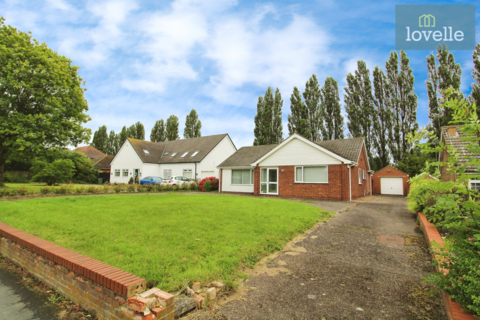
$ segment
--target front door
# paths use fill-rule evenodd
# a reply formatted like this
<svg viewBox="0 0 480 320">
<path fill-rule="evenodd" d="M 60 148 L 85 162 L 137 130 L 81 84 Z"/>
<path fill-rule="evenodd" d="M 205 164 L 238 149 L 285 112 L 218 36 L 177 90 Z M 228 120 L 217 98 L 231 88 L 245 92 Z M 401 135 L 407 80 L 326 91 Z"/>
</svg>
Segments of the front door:
<svg viewBox="0 0 480 320">
<path fill-rule="evenodd" d="M 134 182 L 136 182 L 136 178 L 139 177 L 139 169 L 134 169 Z M 140 178 L 139 179 L 140 181 Z"/>
<path fill-rule="evenodd" d="M 278 194 L 278 168 L 262 168 L 261 171 L 261 178 L 260 193 L 263 194 Z"/>
</svg>

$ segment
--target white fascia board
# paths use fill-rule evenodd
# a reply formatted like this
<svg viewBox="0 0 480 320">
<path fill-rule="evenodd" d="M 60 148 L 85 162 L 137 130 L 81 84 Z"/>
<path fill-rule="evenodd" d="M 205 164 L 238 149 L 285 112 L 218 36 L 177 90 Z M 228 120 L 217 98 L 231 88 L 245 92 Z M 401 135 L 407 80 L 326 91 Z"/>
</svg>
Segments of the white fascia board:
<svg viewBox="0 0 480 320">
<path fill-rule="evenodd" d="M 297 134 L 293 134 L 288 138 L 281 143 L 276 147 L 255 162 L 250 165 L 255 166 L 256 166 L 261 162 L 277 151 L 285 145 L 287 144 L 294 139 L 298 139 L 313 147 L 322 152 L 344 163 L 345 164 L 350 164 L 355 163 L 350 160 L 348 160 L 326 149 Z"/>
<path fill-rule="evenodd" d="M 250 166 L 224 166 L 226 167 L 217 166 L 217 168 L 222 169 L 253 169 L 256 167 Z"/>
</svg>

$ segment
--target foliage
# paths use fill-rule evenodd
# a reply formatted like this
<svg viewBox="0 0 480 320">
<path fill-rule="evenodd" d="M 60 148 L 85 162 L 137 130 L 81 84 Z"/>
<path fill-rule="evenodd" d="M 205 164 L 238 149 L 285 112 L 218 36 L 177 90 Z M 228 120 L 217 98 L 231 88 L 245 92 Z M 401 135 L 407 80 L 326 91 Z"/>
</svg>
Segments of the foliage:
<svg viewBox="0 0 480 320">
<path fill-rule="evenodd" d="M 305 137 L 307 136 L 309 131 L 308 128 L 308 121 L 307 123 L 308 112 L 304 102 L 303 102 L 301 94 L 297 87 L 294 87 L 293 92 L 290 99 L 290 103 L 291 113 L 288 117 L 288 125 L 289 135 L 293 135 L 295 133 Z"/>
<path fill-rule="evenodd" d="M 150 141 L 153 142 L 162 142 L 166 140 L 165 131 L 165 125 L 163 119 L 156 121 L 154 126 L 151 131 L 150 137 Z"/>
<path fill-rule="evenodd" d="M 184 131 L 184 138 L 192 138 L 201 137 L 201 129 L 202 125 L 200 120 L 198 119 L 198 115 L 195 109 L 192 109 L 189 115 L 186 116 L 186 119 Z"/>
<path fill-rule="evenodd" d="M 27 33 L 18 30 L 10 26 L 4 25 L 4 19 L 0 17 L 0 119 L 0 185 L 3 185 L 3 171 L 7 159 L 20 159 L 34 156 L 43 151 L 52 147 L 64 147 L 90 141 L 91 129 L 82 128 L 82 124 L 90 120 L 89 116 L 85 113 L 88 109 L 87 101 L 84 97 L 84 82 L 78 74 L 78 67 L 72 65 L 72 61 L 49 48 L 45 43 L 41 44 Z"/>
<path fill-rule="evenodd" d="M 425 153 L 437 153 L 443 151 L 447 151 L 449 155 L 448 160 L 430 164 L 430 166 L 443 166 L 447 172 L 456 176 L 456 182 L 439 182 L 429 190 L 425 196 L 427 200 L 427 206 L 423 211 L 436 226 L 444 229 L 448 229 L 451 234 L 449 252 L 442 250 L 437 253 L 444 258 L 437 260 L 437 264 L 448 271 L 448 273 L 439 272 L 429 276 L 429 281 L 436 284 L 469 311 L 476 315 L 480 315 L 480 299 L 478 295 L 478 287 L 480 283 L 480 263 L 479 259 L 480 241 L 480 192 L 470 189 L 469 184 L 470 179 L 479 180 L 480 172 L 471 173 L 467 171 L 468 167 L 480 168 L 480 126 L 475 103 L 471 104 L 458 96 L 462 95 L 452 87 L 442 92 L 445 98 L 442 108 L 448 108 L 452 118 L 451 124 L 461 123 L 460 131 L 467 136 L 460 137 L 467 145 L 468 155 L 460 155 L 450 146 L 446 147 L 442 141 L 437 146 L 427 142 L 420 145 Z M 424 140 L 433 141 L 436 137 L 436 130 L 429 131 L 422 130 L 411 139 L 418 142 Z M 420 193 L 418 187 L 414 187 L 415 197 L 418 200 Z M 428 197 L 434 198 L 430 204 Z M 421 204 L 421 199 L 416 201 Z"/>
<path fill-rule="evenodd" d="M 131 176 L 128 183 L 131 184 L 135 183 L 134 182 L 133 176 L 132 178 Z"/>
<path fill-rule="evenodd" d="M 325 130 L 322 134 L 323 140 L 327 140 L 344 139 L 344 121 L 341 108 L 338 86 L 338 83 L 331 77 L 327 77 L 325 80 L 324 86 L 322 87 L 320 96 L 321 100 L 321 104 L 324 110 Z"/>
<path fill-rule="evenodd" d="M 38 161 L 34 164 L 35 170 L 39 172 L 33 177 L 32 181 L 38 181 L 45 182 L 49 185 L 56 183 L 63 182 L 71 181 L 72 178 L 75 172 L 75 166 L 73 162 L 69 159 L 59 159 L 50 163 L 46 163 L 42 161 Z"/>
<path fill-rule="evenodd" d="M 206 180 L 203 185 L 203 190 L 201 191 L 208 192 L 212 191 L 213 187 L 210 181 L 208 180 Z"/>
<path fill-rule="evenodd" d="M 470 99 L 476 103 L 476 106 L 480 106 L 480 43 L 478 43 L 472 55 L 473 59 L 472 79 L 476 82 L 472 84 L 472 89 Z M 477 114 L 480 118 L 480 107 L 478 107 L 477 110 Z"/>
<path fill-rule="evenodd" d="M 283 139 L 282 112 L 283 101 L 279 89 L 277 88 L 274 96 L 271 87 L 268 87 L 264 97 L 259 96 L 257 107 L 257 114 L 254 119 L 255 123 L 254 134 L 255 136 L 254 145 L 264 145 L 280 143 Z"/>
<path fill-rule="evenodd" d="M 102 152 L 106 154 L 110 154 L 108 151 L 108 147 L 109 137 L 107 133 L 107 128 L 104 124 L 96 131 L 94 133 L 91 145 L 95 148 Z"/>
<path fill-rule="evenodd" d="M 218 190 L 219 181 L 218 178 L 214 177 L 206 177 L 200 181 L 198 186 L 200 191 L 204 192 Z M 204 186 L 204 185 L 206 182 L 207 180 L 211 186 L 211 188 L 210 190 L 206 190 Z"/>
<path fill-rule="evenodd" d="M 166 141 L 172 141 L 177 140 L 180 138 L 179 133 L 179 121 L 177 116 L 173 115 L 172 115 L 167 119 L 166 124 L 165 137 Z"/>
<path fill-rule="evenodd" d="M 109 155 L 116 155 L 121 146 L 120 141 L 120 137 L 117 133 L 116 135 L 114 130 L 111 130 L 109 135 L 108 138 L 107 144 L 107 148 L 105 153 Z"/>
<path fill-rule="evenodd" d="M 314 73 L 307 82 L 305 86 L 305 90 L 303 94 L 304 99 L 306 108 L 308 113 L 307 121 L 308 133 L 306 137 L 307 138 L 312 141 L 318 141 L 322 139 L 322 134 L 326 133 L 325 132 L 324 121 L 325 116 L 325 111 L 321 102 L 321 92 L 319 84 L 317 78 Z"/>
<path fill-rule="evenodd" d="M 374 93 L 375 97 L 374 101 L 376 108 L 376 113 L 377 121 L 374 121 L 373 132 L 375 137 L 373 142 L 377 155 L 371 160 L 372 168 L 376 171 L 387 166 L 390 162 L 389 141 L 387 132 L 391 131 L 392 123 L 392 112 L 388 103 L 389 89 L 390 87 L 387 78 L 382 69 L 376 66 L 373 72 Z"/>
<path fill-rule="evenodd" d="M 403 155 L 403 159 L 399 161 L 397 165 L 394 165 L 397 169 L 406 173 L 411 177 L 414 177 L 422 172 L 423 169 L 426 168 L 426 164 L 430 162 L 435 161 L 435 154 L 430 154 L 422 153 L 420 148 L 416 147 L 409 152 Z M 432 174 L 435 172 L 435 168 L 430 167 L 428 173 Z"/>
</svg>

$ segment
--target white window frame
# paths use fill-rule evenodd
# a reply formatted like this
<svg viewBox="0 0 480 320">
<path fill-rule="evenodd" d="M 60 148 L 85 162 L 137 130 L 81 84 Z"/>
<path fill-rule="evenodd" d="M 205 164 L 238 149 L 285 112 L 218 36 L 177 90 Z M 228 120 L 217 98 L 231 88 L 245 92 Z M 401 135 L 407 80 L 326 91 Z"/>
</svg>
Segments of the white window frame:
<svg viewBox="0 0 480 320">
<path fill-rule="evenodd" d="M 469 180 L 469 185 L 470 189 L 475 190 L 480 190 L 480 189 L 472 189 L 472 183 L 479 184 L 480 184 L 480 180 L 471 179 L 473 180 Z"/>
<path fill-rule="evenodd" d="M 115 169 L 114 172 L 114 176 L 116 177 L 120 177 L 121 175 L 121 170 L 119 169 Z"/>
<path fill-rule="evenodd" d="M 172 154 L 171 157 L 173 157 L 179 152 L 176 152 Z"/>
<path fill-rule="evenodd" d="M 199 152 L 199 150 L 195 151 L 191 156 L 192 157 L 196 156 Z"/>
<path fill-rule="evenodd" d="M 358 168 L 358 181 L 359 185 L 362 185 L 362 169 L 360 168 Z"/>
<path fill-rule="evenodd" d="M 366 180 L 366 171 L 364 170 L 362 170 L 363 174 L 363 180 Z"/>
<path fill-rule="evenodd" d="M 328 165 L 322 165 L 320 166 L 295 166 L 294 170 L 296 171 L 294 173 L 295 177 L 295 183 L 315 184 L 328 184 L 329 182 Z M 304 168 L 306 167 L 325 167 L 327 172 L 327 182 L 304 182 L 304 175 L 305 177 Z M 301 181 L 297 179 L 297 168 L 302 168 L 302 179 Z"/>
<path fill-rule="evenodd" d="M 129 169 L 122 169 L 122 177 L 128 177 L 129 171 Z"/>
<path fill-rule="evenodd" d="M 189 172 L 191 173 L 191 177 L 188 177 L 186 178 L 193 179 L 193 170 L 191 169 L 183 169 L 182 174 L 183 177 L 187 177 L 185 176 L 185 172 Z"/>
<path fill-rule="evenodd" d="M 148 155 L 150 155 L 149 151 L 147 149 L 143 149 L 143 152 Z"/>
<path fill-rule="evenodd" d="M 183 158 L 190 152 L 189 151 L 185 152 L 184 154 L 182 154 L 181 158 Z"/>
<path fill-rule="evenodd" d="M 162 178 L 167 179 L 169 177 L 171 177 L 169 178 L 173 177 L 173 170 L 171 169 L 164 169 L 163 171 L 164 177 Z M 170 176 L 169 176 L 166 175 L 166 171 L 170 171 Z"/>
<path fill-rule="evenodd" d="M 231 185 L 245 186 L 249 185 L 253 185 L 254 183 L 254 170 L 252 169 L 232 169 L 231 171 Z M 248 171 L 246 170 L 250 171 L 250 183 L 248 184 L 235 184 L 232 182 L 233 180 L 233 172 L 236 171 Z M 277 179 L 278 181 L 278 178 Z"/>
<path fill-rule="evenodd" d="M 279 172 L 278 168 L 270 168 L 266 167 L 268 168 L 261 168 L 260 171 L 260 194 L 273 195 L 278 195 L 279 193 Z M 277 182 L 270 182 L 269 179 L 269 171 L 272 170 L 276 170 L 277 174 Z M 263 170 L 265 169 L 267 173 L 266 178 L 267 176 L 267 180 L 266 182 L 262 182 L 261 179 L 261 171 Z M 276 190 L 278 191 L 275 193 L 273 193 L 269 192 L 269 185 L 271 184 L 276 184 L 277 186 Z M 265 193 L 262 192 L 261 184 L 266 184 L 267 186 L 267 192 Z"/>
</svg>

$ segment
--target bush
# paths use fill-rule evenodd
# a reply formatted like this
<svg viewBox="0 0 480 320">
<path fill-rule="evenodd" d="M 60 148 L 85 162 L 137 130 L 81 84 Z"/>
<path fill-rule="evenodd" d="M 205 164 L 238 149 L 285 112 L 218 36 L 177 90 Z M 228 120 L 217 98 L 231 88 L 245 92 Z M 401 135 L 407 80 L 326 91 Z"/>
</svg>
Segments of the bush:
<svg viewBox="0 0 480 320">
<path fill-rule="evenodd" d="M 198 187 L 201 191 L 206 192 L 215 190 L 219 190 L 218 189 L 219 180 L 215 177 L 208 177 L 203 179 L 202 179 L 199 184 Z M 205 190 L 204 184 L 208 181 L 210 185 L 208 188 L 209 188 L 209 190 Z M 210 187 L 211 185 L 211 189 Z"/>
<path fill-rule="evenodd" d="M 71 160 L 67 159 L 62 160 L 58 159 L 51 163 L 47 163 L 42 161 L 36 161 L 34 165 L 34 171 L 38 172 L 33 178 L 34 181 L 46 182 L 49 185 L 54 184 L 60 182 L 66 182 L 70 181 L 73 176 L 75 172 L 75 165 Z"/>
<path fill-rule="evenodd" d="M 113 189 L 115 193 L 119 193 L 123 191 L 125 190 L 123 189 L 125 189 L 123 184 L 117 184 L 113 186 Z"/>
<path fill-rule="evenodd" d="M 18 195 L 25 196 L 29 194 L 29 190 L 24 186 L 20 187 L 20 188 L 16 190 L 16 192 Z"/>
<path fill-rule="evenodd" d="M 213 186 L 211 182 L 209 181 L 211 180 L 206 180 L 203 185 L 203 190 L 204 192 L 208 192 L 212 190 L 213 188 Z"/>
<path fill-rule="evenodd" d="M 420 175 L 415 177 L 410 180 L 410 188 L 408 196 L 408 209 L 414 213 L 421 212 L 428 215 L 426 208 L 431 206 L 435 203 L 435 199 L 442 194 L 453 193 L 451 192 L 460 186 L 453 182 L 443 182 L 439 180 L 431 179 L 425 179 L 425 175 Z"/>
<path fill-rule="evenodd" d="M 127 192 L 132 193 L 134 193 L 136 190 L 136 186 L 133 184 L 129 184 L 127 187 Z"/>
<path fill-rule="evenodd" d="M 134 180 L 133 181 L 133 177 L 130 177 L 129 182 L 127 183 L 132 184 L 133 184 Z"/>
<path fill-rule="evenodd" d="M 104 188 L 99 187 L 91 186 L 87 188 L 87 192 L 93 194 L 100 193 L 100 191 Z"/>
<path fill-rule="evenodd" d="M 41 195 L 42 194 L 44 194 L 45 195 L 53 192 L 53 188 L 47 186 L 47 187 L 40 188 Z"/>
<path fill-rule="evenodd" d="M 155 192 L 156 190 L 156 185 L 154 184 L 148 184 L 150 185 L 146 185 L 146 191 L 151 192 Z"/>
<path fill-rule="evenodd" d="M 87 192 L 87 188 L 82 186 L 78 186 L 72 190 L 77 194 L 82 194 Z"/>
<path fill-rule="evenodd" d="M 138 185 L 137 188 L 137 192 L 138 192 L 142 193 L 147 191 L 147 186 L 143 185 Z"/>
</svg>

